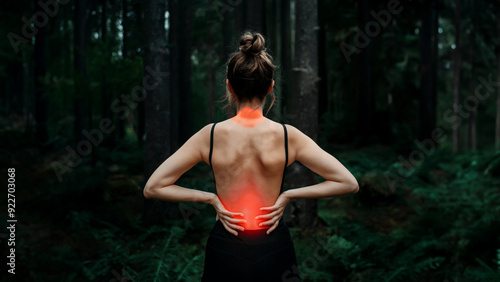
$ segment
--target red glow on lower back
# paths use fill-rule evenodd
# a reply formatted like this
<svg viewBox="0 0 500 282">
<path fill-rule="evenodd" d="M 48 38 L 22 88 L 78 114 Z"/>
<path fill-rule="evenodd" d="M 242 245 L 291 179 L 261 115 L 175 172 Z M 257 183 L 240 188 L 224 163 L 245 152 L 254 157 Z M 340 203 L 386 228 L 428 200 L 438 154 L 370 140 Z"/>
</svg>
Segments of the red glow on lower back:
<svg viewBox="0 0 500 282">
<path fill-rule="evenodd" d="M 244 218 L 247 222 L 242 225 L 246 230 L 265 229 L 270 227 L 268 226 L 259 226 L 260 223 L 266 221 L 262 219 L 255 219 L 256 216 L 261 215 L 267 213 L 260 210 L 261 207 L 265 206 L 263 200 L 257 195 L 253 189 L 245 189 L 245 191 L 240 198 L 239 210 L 244 214 Z"/>
</svg>

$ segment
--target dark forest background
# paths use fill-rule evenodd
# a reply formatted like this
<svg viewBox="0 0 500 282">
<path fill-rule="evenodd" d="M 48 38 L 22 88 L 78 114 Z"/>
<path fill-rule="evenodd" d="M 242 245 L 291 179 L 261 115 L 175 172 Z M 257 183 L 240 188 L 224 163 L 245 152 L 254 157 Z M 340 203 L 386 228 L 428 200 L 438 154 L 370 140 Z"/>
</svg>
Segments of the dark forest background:
<svg viewBox="0 0 500 282">
<path fill-rule="evenodd" d="M 500 281 L 500 0 L 376 0 L 372 1 L 308 0 L 79 0 L 1 1 L 0 6 L 0 144 L 0 164 L 6 200 L 8 168 L 15 168 L 16 276 L 2 270 L 2 281 L 200 281 L 206 241 L 216 213 L 211 206 L 198 203 L 168 203 L 144 199 L 142 188 L 155 168 L 204 125 L 232 117 L 234 109 L 223 111 L 225 90 L 225 64 L 231 52 L 236 51 L 240 34 L 247 29 L 262 32 L 278 67 L 275 79 L 278 100 L 266 117 L 296 126 L 338 159 L 355 175 L 361 188 L 358 194 L 319 200 L 293 200 L 284 213 L 295 243 L 300 271 L 307 281 Z M 198 163 L 176 183 L 185 187 L 214 192 L 210 166 Z M 287 170 L 285 190 L 317 183 L 323 179 L 296 163 Z M 0 236 L 4 266 L 10 247 L 6 246 L 11 233 L 3 227 Z M 9 219 L 7 200 L 2 201 L 1 226 Z M 283 281 L 295 281 L 291 275 Z"/>
</svg>

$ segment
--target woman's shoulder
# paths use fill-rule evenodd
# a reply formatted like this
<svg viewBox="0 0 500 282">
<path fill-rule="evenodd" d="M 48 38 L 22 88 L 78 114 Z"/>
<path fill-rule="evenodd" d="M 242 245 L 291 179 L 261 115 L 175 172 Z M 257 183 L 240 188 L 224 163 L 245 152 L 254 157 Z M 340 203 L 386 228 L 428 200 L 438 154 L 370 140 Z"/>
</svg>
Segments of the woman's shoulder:
<svg viewBox="0 0 500 282">
<path fill-rule="evenodd" d="M 207 124 L 200 129 L 199 132 L 203 134 L 204 135 L 205 135 L 210 132 L 212 128 L 215 123 L 214 121 L 213 123 L 211 123 Z"/>
<path fill-rule="evenodd" d="M 286 128 L 288 135 L 289 138 L 294 138 L 299 135 L 302 134 L 303 134 L 299 129 L 294 126 L 290 124 L 283 123 L 283 124 Z"/>
<path fill-rule="evenodd" d="M 304 146 L 312 141 L 312 139 L 306 134 L 296 127 L 290 124 L 284 124 L 286 128 L 289 146 L 292 150 L 292 148 L 299 148 Z"/>
</svg>

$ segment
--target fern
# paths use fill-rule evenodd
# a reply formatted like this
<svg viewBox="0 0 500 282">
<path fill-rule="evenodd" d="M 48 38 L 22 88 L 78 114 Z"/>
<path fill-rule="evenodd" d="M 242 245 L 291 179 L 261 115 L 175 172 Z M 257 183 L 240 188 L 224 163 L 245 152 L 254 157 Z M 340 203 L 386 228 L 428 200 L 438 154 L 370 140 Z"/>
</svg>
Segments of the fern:
<svg viewBox="0 0 500 282">
<path fill-rule="evenodd" d="M 201 270 L 201 266 L 200 263 L 204 257 L 204 255 L 197 255 L 188 261 L 188 262 L 182 270 L 178 276 L 176 281 L 186 281 L 194 278 L 192 277 L 196 275 L 200 272 L 195 271 L 197 270 Z M 190 274 L 195 274 L 192 276 L 188 274 Z M 194 280 L 192 281 L 196 281 L 198 280 Z"/>
<path fill-rule="evenodd" d="M 149 252 L 137 254 L 131 258 L 130 263 L 134 265 L 136 268 L 141 270 L 138 274 L 139 281 L 162 281 L 173 280 L 174 269 L 178 260 L 178 255 L 183 252 L 179 252 L 179 240 L 184 236 L 185 232 L 184 230 L 177 226 L 173 226 L 170 230 L 169 234 L 159 247 L 152 245 L 149 250 Z"/>
</svg>

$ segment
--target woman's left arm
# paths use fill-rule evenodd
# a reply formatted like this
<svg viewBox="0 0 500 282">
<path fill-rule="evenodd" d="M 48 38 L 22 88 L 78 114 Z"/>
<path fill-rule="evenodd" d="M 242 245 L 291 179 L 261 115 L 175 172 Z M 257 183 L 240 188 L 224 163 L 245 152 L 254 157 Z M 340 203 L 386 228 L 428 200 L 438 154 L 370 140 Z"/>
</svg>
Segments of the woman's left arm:
<svg viewBox="0 0 500 282">
<path fill-rule="evenodd" d="M 146 183 L 144 190 L 144 196 L 149 199 L 157 199 L 165 201 L 182 202 L 202 202 L 209 203 L 213 202 L 215 197 L 217 197 L 214 193 L 181 187 L 174 183 L 187 171 L 199 162 L 204 160 L 202 152 L 209 150 L 209 143 L 207 146 L 207 136 L 209 136 L 210 124 L 200 130 L 189 139 L 173 154 L 168 158 L 155 170 Z"/>
</svg>

